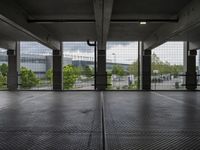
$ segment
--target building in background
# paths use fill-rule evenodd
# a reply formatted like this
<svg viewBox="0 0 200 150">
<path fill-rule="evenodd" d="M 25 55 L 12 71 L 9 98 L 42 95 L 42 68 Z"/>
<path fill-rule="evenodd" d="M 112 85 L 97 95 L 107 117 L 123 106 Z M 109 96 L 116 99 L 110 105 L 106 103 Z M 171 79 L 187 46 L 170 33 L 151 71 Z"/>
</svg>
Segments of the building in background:
<svg viewBox="0 0 200 150">
<path fill-rule="evenodd" d="M 31 70 L 39 77 L 43 77 L 47 71 L 51 68 L 52 68 L 52 60 L 53 62 L 52 56 L 46 56 L 37 54 L 21 54 L 21 61 L 20 65 L 21 67 L 25 67 Z M 8 63 L 8 59 L 7 54 L 8 53 L 0 51 L 0 65 L 2 64 L 6 64 Z M 64 57 L 63 60 L 64 60 L 63 63 L 64 67 L 66 65 L 72 64 L 72 59 L 68 57 Z"/>
<path fill-rule="evenodd" d="M 21 54 L 21 62 L 20 66 L 23 67 L 25 67 L 31 70 L 37 75 L 40 77 L 42 77 L 51 67 L 52 69 L 52 56 L 47 56 L 36 54 Z M 89 58 L 77 55 L 77 58 L 83 58 L 79 60 L 78 59 L 74 59 L 71 57 L 65 55 L 63 58 L 63 66 L 69 65 L 71 64 L 78 67 L 81 66 L 92 66 L 94 62 L 94 58 Z M 0 65 L 4 63 L 7 64 L 8 61 L 7 52 L 0 52 Z M 111 70 L 114 63 L 112 62 L 108 62 L 108 68 Z M 116 63 L 120 65 L 121 65 L 126 69 L 128 69 L 128 64 L 124 64 Z"/>
</svg>

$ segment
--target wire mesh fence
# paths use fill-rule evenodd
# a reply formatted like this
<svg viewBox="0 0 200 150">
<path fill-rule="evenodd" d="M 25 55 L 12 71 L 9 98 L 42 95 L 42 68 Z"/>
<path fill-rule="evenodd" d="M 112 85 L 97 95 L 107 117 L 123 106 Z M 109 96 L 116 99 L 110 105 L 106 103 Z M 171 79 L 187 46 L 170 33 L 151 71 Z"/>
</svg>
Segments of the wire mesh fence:
<svg viewBox="0 0 200 150">
<path fill-rule="evenodd" d="M 168 42 L 152 50 L 151 77 L 151 90 L 185 90 L 186 76 L 184 62 L 184 42 Z M 106 62 L 107 80 L 108 85 L 107 90 L 139 90 L 138 51 L 138 42 L 130 42 L 108 42 L 107 46 L 106 57 L 107 57 Z M 19 74 L 18 89 L 25 90 L 52 90 L 53 78 L 53 72 L 52 67 L 53 63 L 52 50 L 36 42 L 21 42 L 20 45 L 21 48 L 20 53 L 20 69 Z M 95 58 L 94 47 L 88 46 L 86 42 L 63 42 L 63 84 L 64 90 L 94 90 L 95 80 Z M 7 90 L 8 61 L 7 50 L 5 49 L 0 49 L 0 90 Z M 200 90 L 200 52 L 198 49 L 196 59 L 197 85 L 197 89 Z"/>
<path fill-rule="evenodd" d="M 184 90 L 185 88 L 185 80 L 184 61 L 184 43 L 182 42 L 167 42 L 162 45 L 152 50 L 152 60 L 151 67 L 152 71 L 151 80 L 151 89 L 154 90 Z"/>
<path fill-rule="evenodd" d="M 8 61 L 7 50 L 5 49 L 0 48 L 0 90 L 6 90 L 7 88 L 7 80 L 8 66 Z"/>
<path fill-rule="evenodd" d="M 107 46 L 106 57 L 107 55 L 106 64 L 106 70 L 108 75 L 107 79 L 108 85 L 109 85 L 107 89 L 110 90 L 138 90 L 138 42 L 108 42 Z"/>
<path fill-rule="evenodd" d="M 19 79 L 18 84 L 19 82 L 19 86 L 18 88 L 22 90 L 51 90 L 52 88 L 52 79 L 53 75 L 52 68 L 52 50 L 44 46 L 37 42 L 20 42 L 20 64 Z"/>
<path fill-rule="evenodd" d="M 95 61 L 94 51 L 94 47 L 91 47 L 87 45 L 87 42 L 64 42 L 63 45 L 63 86 L 64 90 L 94 90 L 94 78 L 95 80 L 94 72 L 95 64 L 94 59 Z"/>
</svg>

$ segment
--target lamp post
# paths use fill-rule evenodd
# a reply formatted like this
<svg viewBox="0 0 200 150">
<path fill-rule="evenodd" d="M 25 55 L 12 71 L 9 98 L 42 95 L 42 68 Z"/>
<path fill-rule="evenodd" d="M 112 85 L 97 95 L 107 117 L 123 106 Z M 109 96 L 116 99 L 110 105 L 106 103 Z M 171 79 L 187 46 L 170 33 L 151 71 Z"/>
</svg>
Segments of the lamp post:
<svg viewBox="0 0 200 150">
<path fill-rule="evenodd" d="M 117 54 L 113 53 L 112 54 L 114 58 L 114 64 L 116 64 L 116 55 Z"/>
<path fill-rule="evenodd" d="M 113 66 L 116 64 L 116 54 L 114 53 L 112 53 L 114 59 Z M 115 82 L 116 75 L 114 73 L 113 82 L 113 87 L 115 87 L 114 80 Z"/>
</svg>

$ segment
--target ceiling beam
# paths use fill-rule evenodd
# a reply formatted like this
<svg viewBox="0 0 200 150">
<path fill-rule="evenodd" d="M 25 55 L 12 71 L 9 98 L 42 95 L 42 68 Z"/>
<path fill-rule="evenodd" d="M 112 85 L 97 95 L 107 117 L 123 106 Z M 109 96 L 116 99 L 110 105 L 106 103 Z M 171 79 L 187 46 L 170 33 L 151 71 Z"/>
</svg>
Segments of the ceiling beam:
<svg viewBox="0 0 200 150">
<path fill-rule="evenodd" d="M 94 23 L 95 21 L 95 19 L 93 15 L 75 14 L 77 15 L 64 14 L 60 15 L 62 14 L 57 15 L 56 14 L 52 15 L 30 15 L 32 16 L 27 18 L 27 19 L 29 23 L 37 23 L 60 22 L 69 23 L 67 22 L 78 23 L 85 23 L 83 22 L 90 23 Z M 177 22 L 178 20 L 178 16 L 174 15 L 173 16 L 168 14 L 153 14 L 147 13 L 149 14 L 133 13 L 135 14 L 112 14 L 111 24 L 119 21 L 123 23 L 127 22 L 125 21 L 129 21 L 133 22 L 146 20 L 147 21 L 157 21 L 166 22 L 164 21 L 171 22 Z"/>
<path fill-rule="evenodd" d="M 98 49 L 103 50 L 107 49 L 106 48 L 106 44 L 108 37 L 109 30 L 110 26 L 110 22 L 112 13 L 113 4 L 113 0 L 93 0 L 94 6 L 94 10 L 96 26 L 97 36 L 98 45 Z"/>
<path fill-rule="evenodd" d="M 163 25 L 155 31 L 155 32 L 145 39 L 144 40 L 144 49 L 152 49 L 156 47 L 173 38 L 174 37 L 187 32 L 199 26 L 200 26 L 200 16 L 199 18 L 200 10 L 200 1 L 198 0 L 193 0 L 179 12 L 178 17 L 179 15 L 179 20 L 177 23 L 171 24 L 165 24 Z"/>
<path fill-rule="evenodd" d="M 189 42 L 189 50 L 196 50 L 200 49 L 200 40 L 198 41 L 193 41 Z"/>
<path fill-rule="evenodd" d="M 3 48 L 9 50 L 15 50 L 16 48 L 16 42 L 15 41 L 1 40 L 0 38 L 0 48 Z"/>
<path fill-rule="evenodd" d="M 44 24 L 61 23 L 87 23 L 85 24 L 90 23 L 95 23 L 95 20 L 93 19 L 28 19 L 28 22 L 31 23 Z M 176 23 L 178 22 L 178 18 L 174 19 L 153 19 L 143 18 L 141 19 L 111 19 L 110 22 L 112 24 L 123 23 L 127 24 L 126 23 L 130 24 L 131 23 L 138 23 L 142 22 L 155 23 Z"/>
<path fill-rule="evenodd" d="M 52 49 L 60 49 L 60 42 L 53 37 L 50 32 L 49 32 L 42 26 L 41 25 L 29 24 L 27 20 L 28 16 L 29 16 L 26 11 L 25 11 L 18 5 L 13 1 L 7 0 L 1 0 L 0 3 L 0 21 L 1 21 L 8 24 L 14 28 L 26 34 L 42 44 Z"/>
<path fill-rule="evenodd" d="M 12 40 L 11 40 L 6 36 L 0 33 L 0 48 L 3 48 L 9 50 L 15 50 L 16 48 L 16 41 Z"/>
<path fill-rule="evenodd" d="M 103 39 L 102 41 L 103 33 L 102 35 L 103 31 L 103 1 L 105 0 L 93 0 L 94 6 L 94 12 L 96 24 L 96 30 L 98 45 L 98 46 L 100 50 L 102 46 L 101 46 Z"/>
</svg>

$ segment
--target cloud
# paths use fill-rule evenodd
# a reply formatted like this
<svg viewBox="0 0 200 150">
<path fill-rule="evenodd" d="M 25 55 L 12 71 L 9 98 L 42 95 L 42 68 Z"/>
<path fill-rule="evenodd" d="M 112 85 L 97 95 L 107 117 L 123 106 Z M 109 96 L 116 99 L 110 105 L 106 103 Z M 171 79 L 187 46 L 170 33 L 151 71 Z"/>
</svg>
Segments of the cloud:
<svg viewBox="0 0 200 150">
<path fill-rule="evenodd" d="M 0 52 L 6 52 L 7 50 L 3 48 L 0 48 Z"/>
<path fill-rule="evenodd" d="M 21 53 L 27 54 L 42 55 L 52 55 L 52 50 L 45 46 L 37 42 L 21 42 L 20 45 L 21 49 Z"/>
<path fill-rule="evenodd" d="M 132 64 L 133 62 L 137 60 L 138 56 L 138 43 L 136 42 L 108 42 L 107 57 L 108 60 L 115 63 Z"/>
<path fill-rule="evenodd" d="M 63 45 L 63 49 L 64 51 L 73 52 L 90 53 L 94 53 L 94 47 L 92 47 L 87 45 L 87 42 L 64 42 Z"/>
<path fill-rule="evenodd" d="M 152 52 L 156 54 L 162 61 L 166 61 L 170 63 L 171 64 L 176 65 L 174 64 L 179 65 L 183 65 L 184 53 L 184 43 L 182 42 L 167 42 L 158 47 L 152 50 Z"/>
<path fill-rule="evenodd" d="M 130 64 L 137 60 L 138 58 L 138 43 L 136 42 L 108 42 L 107 47 L 107 60 L 110 62 L 122 63 L 126 64 Z M 152 50 L 152 52 L 156 54 L 161 60 L 166 61 L 167 61 L 172 64 L 183 64 L 183 42 L 166 42 L 166 43 Z M 72 53 L 78 53 L 81 55 L 92 57 L 94 56 L 94 47 L 92 47 L 88 46 L 86 42 L 65 42 L 63 43 L 64 49 L 64 54 L 65 52 Z M 52 50 L 41 44 L 37 42 L 21 42 L 21 52 L 27 54 L 32 54 L 39 55 L 37 54 L 46 55 L 52 55 Z M 197 65 L 199 62 L 200 57 L 198 54 Z M 0 52 L 4 51 L 5 53 L 5 49 L 0 48 Z"/>
</svg>

